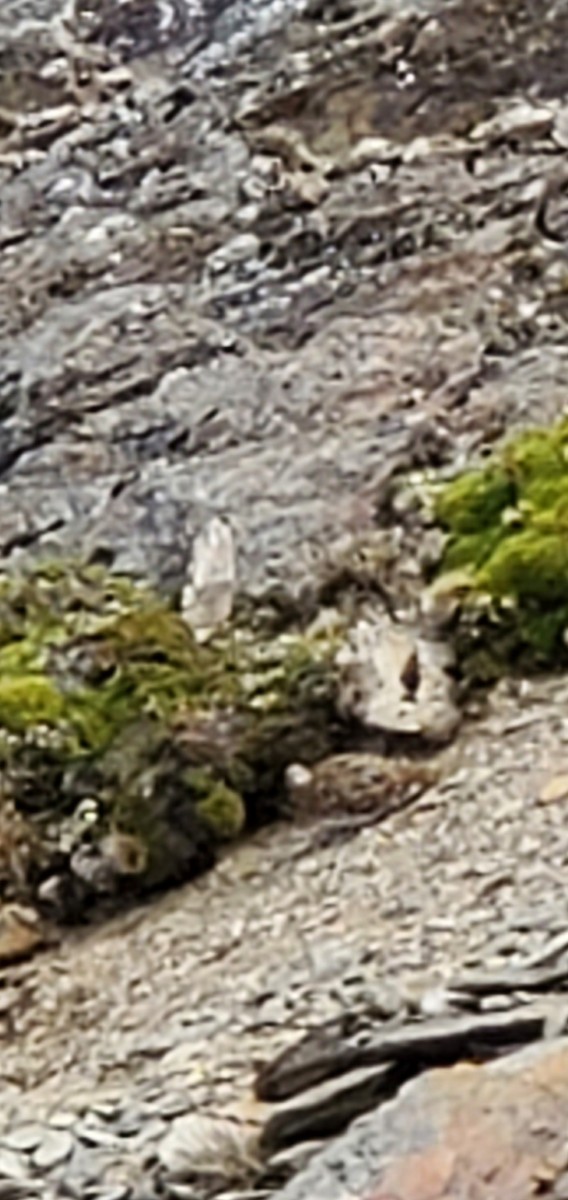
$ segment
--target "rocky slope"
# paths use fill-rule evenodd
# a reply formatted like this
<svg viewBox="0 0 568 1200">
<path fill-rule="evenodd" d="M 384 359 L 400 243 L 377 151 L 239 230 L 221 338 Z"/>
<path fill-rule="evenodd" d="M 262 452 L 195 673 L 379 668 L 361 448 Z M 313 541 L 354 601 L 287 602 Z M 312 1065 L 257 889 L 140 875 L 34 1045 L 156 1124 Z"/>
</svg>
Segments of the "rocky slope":
<svg viewBox="0 0 568 1200">
<path fill-rule="evenodd" d="M 6 562 L 28 553 L 73 552 L 149 576 L 174 589 L 183 577 L 195 532 L 215 513 L 232 521 L 247 585 L 311 577 L 335 540 L 355 529 L 373 528 L 388 477 L 408 463 L 463 459 L 511 422 L 555 416 L 564 402 L 564 265 L 556 247 L 534 226 L 539 200 L 565 153 L 564 46 L 568 16 L 564 6 L 460 4 L 275 4 L 235 5 L 164 5 L 133 1 L 120 6 L 96 5 L 11 6 L 27 20 L 3 29 L 0 143 L 2 192 L 0 550 Z M 558 200 L 550 199 L 548 225 L 561 230 Z"/>
<path fill-rule="evenodd" d="M 129 1197 L 148 1200 L 159 1190 L 158 1154 L 176 1118 L 191 1113 L 214 1117 L 232 1114 L 238 1126 L 264 1117 L 262 1106 L 247 1104 L 255 1064 L 294 1043 L 309 1027 L 369 1005 L 392 1022 L 420 1008 L 436 1012 L 438 990 L 464 969 L 499 972 L 545 952 L 550 941 L 566 934 L 567 786 L 557 786 L 568 760 L 565 682 L 559 680 L 496 694 L 490 714 L 462 737 L 459 753 L 451 750 L 445 779 L 412 808 L 328 846 L 317 845 L 316 829 L 267 831 L 231 853 L 209 875 L 147 907 L 114 919 L 105 928 L 72 934 L 31 962 L 5 972 L 2 991 L 2 1123 L 0 1171 L 59 1196 Z M 348 1144 L 338 1154 L 329 1150 L 318 1176 L 315 1159 L 305 1190 L 298 1182 L 293 1197 L 324 1193 L 331 1169 L 352 1153 Z M 367 1168 L 359 1175 L 362 1196 L 370 1192 L 378 1159 L 370 1145 Z M 234 1195 L 235 1183 L 217 1180 L 217 1190 Z M 186 1195 L 206 1196 L 208 1189 L 187 1187 Z M 352 1166 L 359 1162 L 356 1135 Z"/>
<path fill-rule="evenodd" d="M 555 418 L 565 406 L 566 270 L 563 254 L 563 165 L 568 136 L 565 89 L 567 4 L 403 2 L 216 3 L 12 0 L 0 14 L 0 158 L 2 273 L 0 281 L 0 556 L 10 569 L 29 557 L 71 554 L 149 578 L 173 595 L 183 584 L 196 533 L 215 515 L 230 522 L 239 554 L 239 577 L 249 590 L 314 588 L 349 542 L 406 520 L 407 493 L 392 494 L 392 480 L 418 467 L 464 464 L 507 427 Z M 165 1186 L 157 1166 L 173 1118 L 195 1110 L 212 1115 L 242 1102 L 254 1057 L 269 1057 L 306 1027 L 372 998 L 395 1018 L 417 1004 L 415 996 L 468 962 L 497 967 L 540 950 L 565 926 L 565 682 L 561 679 L 498 690 L 488 714 L 465 730 L 445 761 L 442 779 L 415 808 L 326 846 L 309 830 L 275 829 L 232 853 L 204 881 L 99 930 L 75 936 L 3 976 L 0 1183 L 6 1194 L 149 1200 Z M 394 1174 L 379 1178 L 376 1157 L 354 1176 L 341 1151 L 330 1154 L 335 1189 L 417 1194 Z M 330 1157 L 292 1185 L 294 1197 L 329 1194 Z M 444 1194 L 450 1175 L 442 1170 L 430 1194 Z M 357 1133 L 346 1154 L 358 1162 Z"/>
</svg>

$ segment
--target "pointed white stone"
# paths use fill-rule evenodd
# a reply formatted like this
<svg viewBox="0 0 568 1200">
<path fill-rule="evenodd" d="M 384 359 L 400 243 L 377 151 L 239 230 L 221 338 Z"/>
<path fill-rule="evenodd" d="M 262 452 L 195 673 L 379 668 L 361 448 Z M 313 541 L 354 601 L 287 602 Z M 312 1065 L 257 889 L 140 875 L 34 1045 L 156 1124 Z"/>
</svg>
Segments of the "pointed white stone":
<svg viewBox="0 0 568 1200">
<path fill-rule="evenodd" d="M 233 535 L 229 523 L 215 516 L 195 540 L 191 571 L 191 582 L 183 589 L 181 605 L 182 616 L 192 627 L 199 640 L 204 640 L 231 616 L 236 584 L 236 558 Z"/>
</svg>

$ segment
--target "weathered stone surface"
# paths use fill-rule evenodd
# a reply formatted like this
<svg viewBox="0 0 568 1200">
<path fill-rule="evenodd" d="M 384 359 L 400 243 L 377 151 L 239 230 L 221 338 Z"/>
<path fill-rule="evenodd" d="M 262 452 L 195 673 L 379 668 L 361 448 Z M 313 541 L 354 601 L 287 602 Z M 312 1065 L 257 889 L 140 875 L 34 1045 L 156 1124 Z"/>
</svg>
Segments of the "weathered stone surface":
<svg viewBox="0 0 568 1200">
<path fill-rule="evenodd" d="M 459 724 L 459 712 L 453 698 L 454 687 L 449 672 L 452 665 L 451 653 L 446 645 L 424 639 L 419 630 L 397 625 L 384 616 L 369 620 L 362 620 L 355 626 L 348 643 L 338 654 L 340 673 L 338 703 L 342 714 L 358 720 L 366 730 L 442 742 L 450 738 Z"/>
<path fill-rule="evenodd" d="M 182 590 L 181 605 L 182 616 L 189 622 L 199 640 L 206 640 L 207 636 L 230 618 L 237 583 L 234 541 L 230 526 L 218 519 L 212 519 L 205 531 L 195 539 L 192 561 L 191 582 Z"/>
<path fill-rule="evenodd" d="M 477 1194 L 487 1200 L 523 1200 L 543 1193 L 560 1199 L 565 1193 L 568 1164 L 565 1129 L 568 1112 L 568 1041 L 541 1044 L 483 1068 L 468 1062 L 444 1071 L 432 1071 L 404 1087 L 396 1099 L 375 1113 L 360 1119 L 347 1134 L 318 1156 L 276 1196 L 280 1200 L 339 1200 L 347 1195 L 363 1200 L 433 1200 L 457 1200 Z"/>
<path fill-rule="evenodd" d="M 340 534 L 374 525 L 389 479 L 410 465 L 468 454 L 512 421 L 546 418 L 563 408 L 565 363 L 562 265 L 533 222 L 543 183 L 563 156 L 565 6 L 523 7 L 421 0 L 319 5 L 302 0 L 154 3 L 89 6 L 18 0 L 3 7 L 0 49 L 9 65 L 1 89 L 0 164 L 2 191 L 0 553 L 6 561 L 30 552 L 82 552 L 179 588 L 183 582 L 194 536 L 213 517 L 231 517 L 243 576 L 252 587 L 274 580 L 291 584 L 306 580 Z"/>
</svg>

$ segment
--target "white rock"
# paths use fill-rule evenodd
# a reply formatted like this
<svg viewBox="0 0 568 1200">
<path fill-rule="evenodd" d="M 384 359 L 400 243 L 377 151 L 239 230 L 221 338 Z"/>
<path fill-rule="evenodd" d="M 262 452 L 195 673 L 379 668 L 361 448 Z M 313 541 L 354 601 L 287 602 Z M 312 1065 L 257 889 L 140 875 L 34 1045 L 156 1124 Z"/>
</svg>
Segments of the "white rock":
<svg viewBox="0 0 568 1200">
<path fill-rule="evenodd" d="M 205 640 L 214 629 L 225 622 L 231 616 L 236 583 L 236 557 L 232 532 L 228 523 L 217 517 L 211 520 L 205 530 L 195 538 L 190 583 L 183 589 L 181 604 L 182 616 L 192 627 L 199 640 Z"/>
<path fill-rule="evenodd" d="M 459 713 L 452 699 L 453 684 L 448 672 L 452 654 L 444 643 L 426 640 L 412 627 L 394 624 L 386 615 L 375 619 L 359 621 L 352 632 L 349 641 L 338 653 L 337 662 L 339 669 L 338 707 L 342 715 L 354 718 L 370 731 L 412 735 L 443 741 L 451 736 L 459 723 Z"/>
<path fill-rule="evenodd" d="M 71 1155 L 74 1145 L 74 1138 L 68 1130 L 52 1129 L 47 1131 L 45 1136 L 33 1155 L 33 1164 L 39 1168 L 49 1169 L 64 1161 Z"/>
<path fill-rule="evenodd" d="M 568 148 L 568 106 L 564 105 L 557 114 L 554 123 L 552 134 L 553 139 L 556 143 L 564 148 Z"/>
<path fill-rule="evenodd" d="M 285 771 L 285 784 L 288 797 L 293 806 L 298 809 L 301 809 L 302 803 L 310 798 L 313 785 L 313 771 L 300 763 L 293 763 L 288 765 Z"/>
<path fill-rule="evenodd" d="M 211 270 L 216 273 L 221 272 L 230 267 L 240 263 L 253 261 L 258 257 L 260 245 L 258 237 L 252 233 L 240 233 L 209 255 L 208 262 Z"/>
<path fill-rule="evenodd" d="M 426 1017 L 437 1017 L 455 1014 L 456 1008 L 456 994 L 443 987 L 428 989 L 421 998 L 419 1006 L 421 1014 Z"/>
<path fill-rule="evenodd" d="M 21 1180 L 27 1178 L 27 1172 L 25 1164 L 20 1155 L 9 1149 L 2 1148 L 0 1151 L 0 1179 Z"/>
<path fill-rule="evenodd" d="M 239 1179 L 258 1166 L 257 1152 L 259 1131 L 257 1127 L 249 1123 L 231 1119 L 189 1113 L 174 1120 L 158 1151 L 161 1164 L 179 1182 L 196 1175 L 219 1175 L 232 1179 Z"/>
<path fill-rule="evenodd" d="M 38 1145 L 42 1142 L 46 1132 L 45 1127 L 36 1123 L 19 1126 L 7 1133 L 2 1135 L 2 1143 L 11 1150 L 28 1152 L 36 1149 Z"/>
<path fill-rule="evenodd" d="M 518 103 L 506 104 L 495 114 L 488 119 L 479 123 L 469 134 L 470 141 L 481 142 L 495 137 L 532 132 L 537 133 L 546 133 L 553 124 L 555 117 L 556 102 L 538 105 L 530 102 L 519 101 Z"/>
</svg>

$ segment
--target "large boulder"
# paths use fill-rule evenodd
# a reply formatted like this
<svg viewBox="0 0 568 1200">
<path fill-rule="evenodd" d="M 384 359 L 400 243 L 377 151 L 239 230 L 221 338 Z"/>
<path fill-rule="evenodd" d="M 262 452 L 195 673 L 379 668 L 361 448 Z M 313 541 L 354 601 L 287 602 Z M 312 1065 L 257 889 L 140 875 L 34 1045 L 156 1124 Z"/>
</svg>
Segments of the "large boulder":
<svg viewBox="0 0 568 1200">
<path fill-rule="evenodd" d="M 275 1200 L 381 1200 L 470 1200 L 471 1196 L 486 1200 L 524 1200 L 541 1195 L 560 1200 L 568 1194 L 568 1153 L 566 1135 L 568 1112 L 568 1038 L 538 1044 L 482 1067 L 471 1062 L 429 1072 L 403 1087 L 395 1099 L 357 1122 L 276 1195 Z"/>
</svg>

